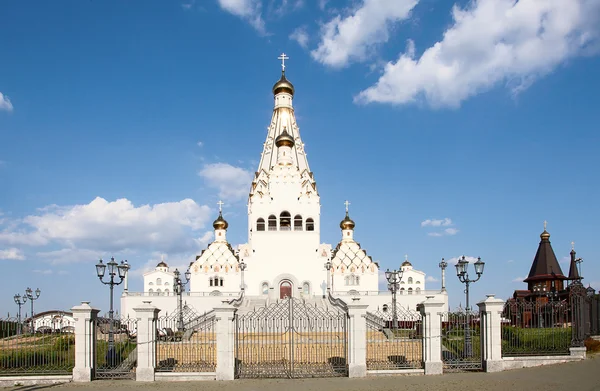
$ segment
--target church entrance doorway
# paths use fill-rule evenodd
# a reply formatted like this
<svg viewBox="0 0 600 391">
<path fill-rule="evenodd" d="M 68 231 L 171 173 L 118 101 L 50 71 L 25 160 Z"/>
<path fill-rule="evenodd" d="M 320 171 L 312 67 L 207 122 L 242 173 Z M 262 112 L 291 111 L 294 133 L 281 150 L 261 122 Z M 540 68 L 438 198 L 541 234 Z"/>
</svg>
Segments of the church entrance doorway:
<svg viewBox="0 0 600 391">
<path fill-rule="evenodd" d="M 252 311 L 242 314 L 236 313 L 235 318 L 235 372 L 236 378 L 301 378 L 324 377 L 348 377 L 347 353 L 348 329 L 348 311 L 340 305 L 309 304 L 297 298 L 287 296 L 266 307 L 261 306 Z M 285 285 L 283 281 L 280 285 L 282 292 Z M 287 286 L 291 288 L 289 281 Z"/>
<path fill-rule="evenodd" d="M 280 299 L 284 299 L 287 298 L 292 297 L 292 285 L 290 281 L 285 280 L 280 283 Z"/>
</svg>

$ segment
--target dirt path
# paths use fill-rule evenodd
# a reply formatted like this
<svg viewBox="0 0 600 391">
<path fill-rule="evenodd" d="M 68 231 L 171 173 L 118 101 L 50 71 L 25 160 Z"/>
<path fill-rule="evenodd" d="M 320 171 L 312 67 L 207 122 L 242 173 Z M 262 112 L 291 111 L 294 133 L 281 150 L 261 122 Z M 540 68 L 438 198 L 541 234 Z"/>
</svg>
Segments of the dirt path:
<svg viewBox="0 0 600 391">
<path fill-rule="evenodd" d="M 86 384 L 68 384 L 56 386 L 28 386 L 11 388 L 10 390 L 19 390 L 23 391 L 47 388 L 58 391 L 110 391 L 115 389 L 137 391 L 180 391 L 191 390 L 214 391 L 385 391 L 405 390 L 410 391 L 470 391 L 474 390 L 497 391 L 565 390 L 572 391 L 600 391 L 600 355 L 581 362 L 552 365 L 543 367 L 515 370 L 498 373 L 465 373 L 447 374 L 440 376 L 403 376 L 373 377 L 362 379 L 335 378 L 331 379 L 282 380 L 239 380 L 227 382 L 206 381 L 202 382 L 171 382 L 137 383 L 133 381 L 97 381 Z"/>
</svg>

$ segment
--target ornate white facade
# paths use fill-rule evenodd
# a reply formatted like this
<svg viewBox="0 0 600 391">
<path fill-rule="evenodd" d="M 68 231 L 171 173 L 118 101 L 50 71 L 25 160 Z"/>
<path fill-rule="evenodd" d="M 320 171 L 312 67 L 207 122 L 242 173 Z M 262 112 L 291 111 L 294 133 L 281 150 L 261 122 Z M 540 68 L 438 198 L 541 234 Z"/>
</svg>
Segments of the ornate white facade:
<svg viewBox="0 0 600 391">
<path fill-rule="evenodd" d="M 343 298 L 348 295 L 361 297 L 362 303 L 377 306 L 392 302 L 388 291 L 379 291 L 380 268 L 354 238 L 355 223 L 350 219 L 346 203 L 346 216 L 340 223 L 341 239 L 335 248 L 320 242 L 321 224 L 320 199 L 314 174 L 310 170 L 304 146 L 296 120 L 293 105 L 294 88 L 282 72 L 281 79 L 273 86 L 274 108 L 261 155 L 260 163 L 250 186 L 248 202 L 248 242 L 238 246 L 235 251 L 227 241 L 226 234 L 228 226 L 221 213 L 214 223 L 215 239 L 190 265 L 190 291 L 184 293 L 185 302 L 202 311 L 209 310 L 226 298 L 231 299 L 239 296 L 243 282 L 247 302 L 256 303 L 262 300 L 274 300 L 289 296 L 315 300 L 326 296 L 328 284 L 333 294 Z M 144 293 L 125 292 L 122 302 L 122 313 L 142 302 L 142 297 L 152 296 L 153 304 L 170 312 L 176 308 L 176 300 L 172 298 L 174 274 L 164 266 L 144 275 Z M 425 273 L 414 269 L 408 260 L 402 264 L 403 274 L 398 302 L 412 308 L 425 299 Z M 168 294 L 162 287 L 162 294 L 157 294 L 156 286 L 149 286 L 158 279 L 171 282 Z M 446 293 L 437 291 L 426 294 L 440 294 L 447 303 Z M 326 270 L 326 263 L 330 263 L 330 269 Z"/>
</svg>

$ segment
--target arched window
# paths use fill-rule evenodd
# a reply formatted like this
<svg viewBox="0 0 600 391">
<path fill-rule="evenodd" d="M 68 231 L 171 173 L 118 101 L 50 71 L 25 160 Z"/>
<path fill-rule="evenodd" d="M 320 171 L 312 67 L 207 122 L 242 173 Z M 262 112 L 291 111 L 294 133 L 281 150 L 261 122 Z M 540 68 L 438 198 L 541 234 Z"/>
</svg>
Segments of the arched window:
<svg viewBox="0 0 600 391">
<path fill-rule="evenodd" d="M 383 313 L 384 312 L 388 312 L 388 305 L 386 304 L 384 304 L 382 308 Z"/>
<path fill-rule="evenodd" d="M 149 285 L 152 286 L 155 284 L 153 282 L 149 282 Z"/>
<path fill-rule="evenodd" d="M 156 285 L 162 285 L 162 281 L 161 278 L 157 278 L 156 281 Z"/>
<path fill-rule="evenodd" d="M 160 295 L 162 293 L 161 289 L 157 289 L 156 292 Z"/>
<path fill-rule="evenodd" d="M 408 279 L 408 284 L 412 284 L 413 283 L 413 279 L 414 278 L 410 277 Z"/>
<path fill-rule="evenodd" d="M 400 284 L 403 285 L 406 283 L 403 281 L 401 281 Z"/>
<path fill-rule="evenodd" d="M 412 288 L 408 288 L 408 294 L 411 295 L 412 295 L 413 291 L 413 289 Z"/>
<path fill-rule="evenodd" d="M 400 294 L 403 295 L 405 292 L 405 288 L 401 288 L 400 290 Z"/>
<path fill-rule="evenodd" d="M 268 282 L 267 284 L 266 282 L 262 284 L 262 294 L 264 295 L 268 295 L 269 291 L 269 289 Z"/>
<path fill-rule="evenodd" d="M 169 286 L 170 285 L 169 281 L 166 281 L 164 284 L 164 286 Z"/>
<path fill-rule="evenodd" d="M 303 293 L 307 295 L 310 294 L 310 284 L 308 282 L 304 282 L 303 285 Z"/>
<path fill-rule="evenodd" d="M 312 218 L 308 218 L 306 221 L 306 231 L 314 231 L 314 220 Z"/>
<path fill-rule="evenodd" d="M 165 289 L 164 291 L 168 297 L 169 291 L 170 293 L 169 289 Z"/>
<path fill-rule="evenodd" d="M 291 230 L 291 216 L 289 212 L 285 211 L 283 211 L 280 215 L 280 230 L 285 231 Z"/>
<path fill-rule="evenodd" d="M 416 291 L 416 294 L 420 294 L 421 290 L 421 288 L 417 287 L 415 291 Z"/>
<path fill-rule="evenodd" d="M 277 229 L 277 220 L 276 216 L 272 215 L 271 214 L 268 218 L 268 230 L 271 231 L 276 231 Z"/>
<path fill-rule="evenodd" d="M 420 284 L 420 281 L 416 281 L 416 284 Z"/>
<path fill-rule="evenodd" d="M 297 231 L 302 231 L 303 229 L 303 221 L 302 216 L 298 215 L 297 214 L 294 218 L 294 230 Z"/>
<path fill-rule="evenodd" d="M 219 281 L 219 286 L 222 287 L 223 287 L 223 278 L 220 278 Z"/>
<path fill-rule="evenodd" d="M 265 220 L 263 218 L 259 218 L 257 221 L 257 231 L 265 231 Z"/>
<path fill-rule="evenodd" d="M 154 292 L 152 288 L 150 288 L 149 291 L 149 293 L 153 293 Z"/>
<path fill-rule="evenodd" d="M 345 279 L 345 285 L 350 285 L 350 276 L 346 276 Z"/>
<path fill-rule="evenodd" d="M 360 278 L 359 276 L 355 276 L 355 284 L 353 285 L 359 285 L 360 283 Z"/>
</svg>

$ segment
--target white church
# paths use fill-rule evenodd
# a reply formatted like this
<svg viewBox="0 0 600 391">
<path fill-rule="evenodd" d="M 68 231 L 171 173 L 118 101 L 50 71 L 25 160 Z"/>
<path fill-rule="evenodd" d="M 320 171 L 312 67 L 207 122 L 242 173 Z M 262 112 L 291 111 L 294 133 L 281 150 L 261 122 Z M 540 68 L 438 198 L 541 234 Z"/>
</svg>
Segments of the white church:
<svg viewBox="0 0 600 391">
<path fill-rule="evenodd" d="M 294 87 L 285 74 L 285 55 L 282 55 L 282 76 L 273 86 L 274 108 L 257 171 L 250 187 L 248 202 L 248 242 L 234 249 L 227 240 L 228 222 L 223 218 L 220 203 L 218 218 L 213 222 L 215 240 L 189 265 L 189 291 L 182 293 L 185 304 L 200 313 L 221 305 L 223 301 L 238 298 L 244 290 L 243 306 L 263 305 L 288 296 L 325 304 L 328 291 L 334 296 L 346 301 L 359 296 L 361 304 L 369 304 L 369 311 L 391 305 L 392 297 L 388 290 L 379 291 L 380 269 L 378 263 L 371 258 L 354 238 L 355 222 L 350 218 L 347 201 L 345 217 L 340 221 L 341 239 L 335 247 L 320 242 L 320 199 L 314 175 L 309 166 L 293 107 Z M 176 279 L 174 271 L 162 260 L 154 270 L 144 274 L 144 292 L 131 292 L 125 287 L 121 300 L 122 315 L 132 314 L 132 309 L 145 301 L 151 301 L 153 305 L 168 313 L 177 311 Z M 428 296 L 437 296 L 447 304 L 446 289 L 425 290 L 425 273 L 414 269 L 407 257 L 399 269 L 403 270 L 397 297 L 398 305 L 412 310 Z"/>
</svg>

